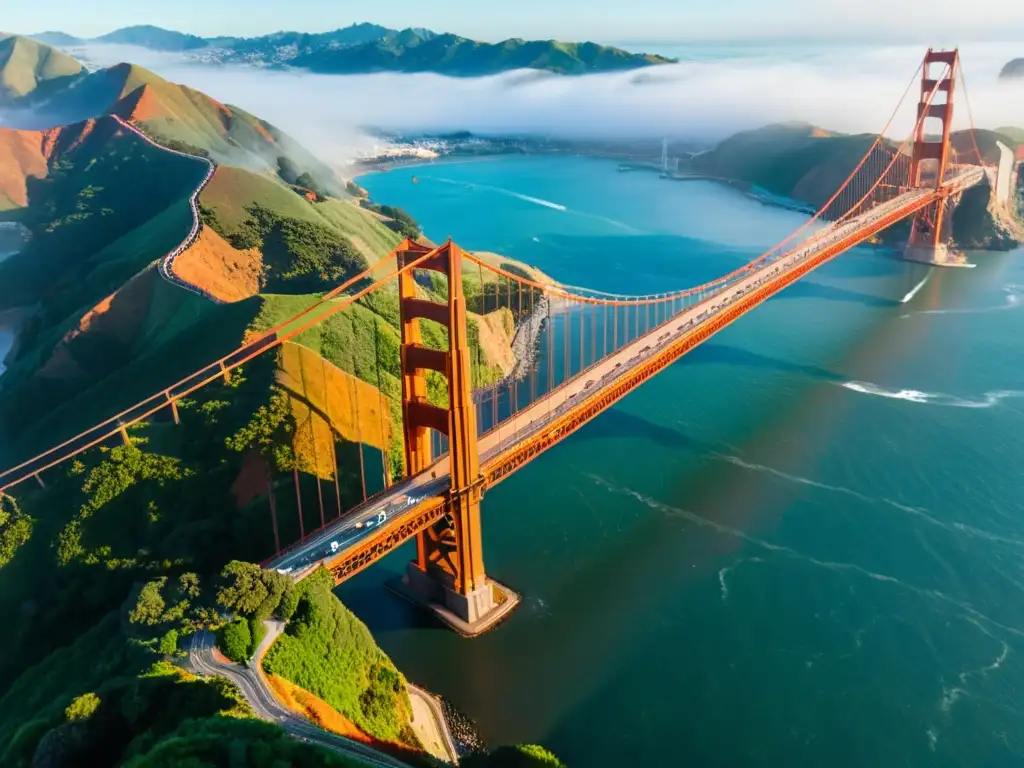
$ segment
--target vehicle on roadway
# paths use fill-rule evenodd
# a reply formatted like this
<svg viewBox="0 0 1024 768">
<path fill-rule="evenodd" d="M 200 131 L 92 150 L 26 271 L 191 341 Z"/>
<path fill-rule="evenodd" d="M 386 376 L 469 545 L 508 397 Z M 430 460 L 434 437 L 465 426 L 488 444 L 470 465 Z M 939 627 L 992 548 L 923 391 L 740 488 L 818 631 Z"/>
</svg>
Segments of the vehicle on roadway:
<svg viewBox="0 0 1024 768">
<path fill-rule="evenodd" d="M 355 524 L 356 529 L 368 529 L 373 527 L 382 525 L 386 522 L 388 515 L 386 510 L 381 510 L 376 517 L 365 521 L 360 521 Z"/>
</svg>

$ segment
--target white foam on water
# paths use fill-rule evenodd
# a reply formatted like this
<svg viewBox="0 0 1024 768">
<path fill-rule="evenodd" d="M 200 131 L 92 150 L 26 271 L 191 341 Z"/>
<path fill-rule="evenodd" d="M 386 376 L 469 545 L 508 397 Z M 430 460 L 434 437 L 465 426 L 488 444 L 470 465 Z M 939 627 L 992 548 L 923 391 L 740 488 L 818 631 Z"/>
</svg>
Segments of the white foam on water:
<svg viewBox="0 0 1024 768">
<path fill-rule="evenodd" d="M 743 558 L 729 566 L 726 566 L 718 570 L 718 578 L 721 591 L 722 601 L 727 603 L 729 593 L 726 576 L 740 565 L 744 563 L 758 563 L 764 561 L 758 557 L 752 557 L 750 558 Z"/>
<path fill-rule="evenodd" d="M 913 389 L 886 389 L 870 382 L 851 381 L 841 383 L 840 386 L 859 393 L 920 404 L 925 404 L 948 407 L 983 409 L 999 405 L 1003 400 L 1024 397 L 1024 390 L 995 390 L 984 393 L 980 399 L 962 398 L 942 393 L 931 393 Z"/>
<path fill-rule="evenodd" d="M 1000 305 L 974 308 L 950 309 L 924 310 L 914 313 L 921 315 L 960 315 L 983 314 L 1013 310 L 1021 306 L 1021 295 L 1024 291 L 1024 285 L 1014 284 L 1008 284 L 1002 287 L 1005 296 L 1004 303 Z"/>
<path fill-rule="evenodd" d="M 748 470 L 768 474 L 784 481 L 816 488 L 845 495 L 870 504 L 886 505 L 954 534 L 964 534 L 978 538 L 1024 549 L 1024 539 L 1003 536 L 956 521 L 946 522 L 931 515 L 928 510 L 912 506 L 887 498 L 873 497 L 847 487 L 827 484 L 804 477 L 787 473 L 764 465 L 748 462 L 735 456 L 723 454 L 715 454 L 716 458 Z"/>
<path fill-rule="evenodd" d="M 654 510 L 667 516 L 685 520 L 699 527 L 711 530 L 722 535 L 733 537 L 769 552 L 838 574 L 852 574 L 880 583 L 888 584 L 926 599 L 955 609 L 963 613 L 960 618 L 976 624 L 986 632 L 982 624 L 994 627 L 1024 640 L 1024 631 L 997 621 L 979 611 L 969 604 L 936 589 L 919 587 L 890 575 L 875 572 L 854 563 L 821 560 L 787 546 L 773 543 L 689 511 L 663 503 L 635 490 L 616 486 L 595 475 L 587 474 L 595 483 L 613 493 L 630 497 Z"/>
</svg>

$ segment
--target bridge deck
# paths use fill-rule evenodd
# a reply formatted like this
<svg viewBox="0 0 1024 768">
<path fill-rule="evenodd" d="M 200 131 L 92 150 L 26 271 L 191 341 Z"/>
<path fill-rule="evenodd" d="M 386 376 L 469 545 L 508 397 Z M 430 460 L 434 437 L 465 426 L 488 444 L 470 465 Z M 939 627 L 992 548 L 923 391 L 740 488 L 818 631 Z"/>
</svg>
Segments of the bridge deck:
<svg viewBox="0 0 1024 768">
<path fill-rule="evenodd" d="M 930 204 L 940 193 L 935 190 L 912 190 L 844 222 L 825 227 L 791 250 L 782 253 L 752 271 L 740 275 L 700 303 L 691 306 L 548 393 L 479 439 L 482 473 L 493 485 L 637 386 L 620 386 L 635 368 L 657 362 L 655 373 L 812 269 Z M 418 475 L 406 479 L 354 509 L 266 565 L 301 577 L 322 564 L 335 569 L 341 579 L 352 575 L 444 515 L 445 495 L 449 487 L 448 458 L 444 456 Z M 980 181 L 984 171 L 974 167 L 958 174 L 944 187 L 961 190 Z M 524 454 L 523 446 L 535 443 L 539 446 L 526 457 L 513 459 L 513 454 Z M 573 426 L 572 414 L 593 411 Z M 385 519 L 376 524 L 383 511 Z M 607 397 L 617 389 L 622 393 Z"/>
</svg>

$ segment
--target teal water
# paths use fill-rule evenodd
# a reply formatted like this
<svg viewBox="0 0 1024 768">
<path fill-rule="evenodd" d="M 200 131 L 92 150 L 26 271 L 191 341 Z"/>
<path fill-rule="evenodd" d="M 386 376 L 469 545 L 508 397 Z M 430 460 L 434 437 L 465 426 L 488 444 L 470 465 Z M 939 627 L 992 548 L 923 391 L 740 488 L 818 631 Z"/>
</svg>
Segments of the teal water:
<svg viewBox="0 0 1024 768">
<path fill-rule="evenodd" d="M 525 595 L 524 605 L 500 628 L 471 642 L 456 637 L 382 590 L 381 582 L 404 567 L 407 548 L 339 589 L 410 679 L 442 694 L 474 718 L 490 743 L 541 742 L 573 766 L 999 766 L 1024 763 L 1024 513 L 1024 496 L 1016 465 L 1024 456 L 1024 253 L 976 255 L 977 269 L 933 271 L 861 250 L 846 254 L 730 327 L 486 496 L 483 507 L 487 570 Z M 518 158 L 407 169 L 362 178 L 376 200 L 406 207 L 436 241 L 450 235 L 466 248 L 501 252 L 537 265 L 562 282 L 637 294 L 681 287 L 729 270 L 779 239 L 801 221 L 800 215 L 757 205 L 730 189 L 616 171 L 615 163 L 582 158 Z"/>
</svg>

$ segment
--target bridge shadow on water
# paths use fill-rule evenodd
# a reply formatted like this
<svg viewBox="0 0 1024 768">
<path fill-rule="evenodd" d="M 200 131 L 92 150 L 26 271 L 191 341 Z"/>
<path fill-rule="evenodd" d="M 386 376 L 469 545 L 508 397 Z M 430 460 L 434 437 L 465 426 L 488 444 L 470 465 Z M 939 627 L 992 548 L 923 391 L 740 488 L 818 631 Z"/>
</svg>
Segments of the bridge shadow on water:
<svg viewBox="0 0 1024 768">
<path fill-rule="evenodd" d="M 790 362 L 730 345 L 710 342 L 699 346 L 679 360 L 675 365 L 680 366 L 708 364 L 730 365 L 804 375 L 812 378 L 830 381 L 845 381 L 844 377 L 817 366 Z"/>
<path fill-rule="evenodd" d="M 856 303 L 875 308 L 891 308 L 899 305 L 897 300 L 874 296 L 862 292 L 825 284 L 815 282 L 805 278 L 789 286 L 771 300 L 773 301 L 788 300 L 813 299 Z"/>
<path fill-rule="evenodd" d="M 570 439 L 579 442 L 583 442 L 607 439 L 640 439 L 652 443 L 660 448 L 675 450 L 684 450 L 702 454 L 712 452 L 717 449 L 714 445 L 690 437 L 684 433 L 630 413 L 620 408 L 613 407 L 589 423 Z"/>
</svg>

